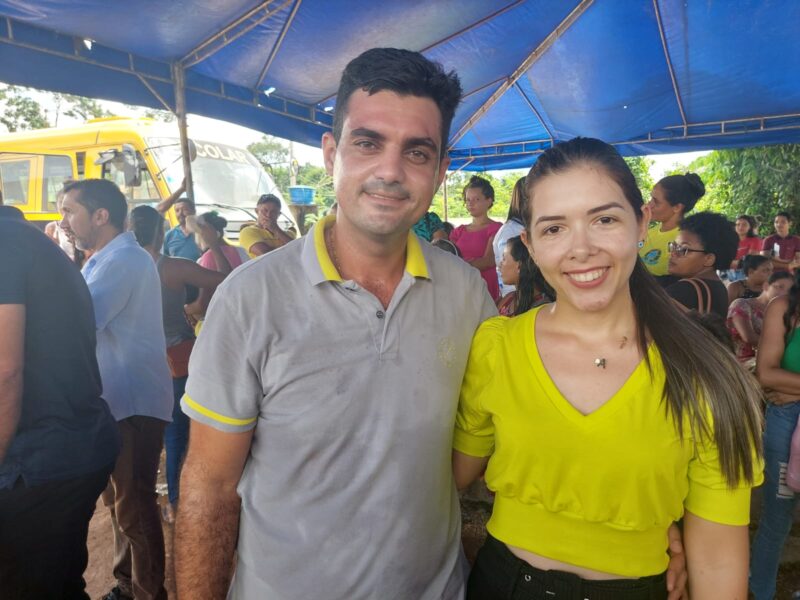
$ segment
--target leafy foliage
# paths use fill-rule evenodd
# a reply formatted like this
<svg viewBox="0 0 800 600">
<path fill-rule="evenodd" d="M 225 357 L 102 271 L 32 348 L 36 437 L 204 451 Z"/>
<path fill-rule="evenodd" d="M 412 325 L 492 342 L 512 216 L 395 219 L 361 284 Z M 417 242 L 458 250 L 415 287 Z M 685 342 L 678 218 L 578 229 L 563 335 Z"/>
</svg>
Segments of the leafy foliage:
<svg viewBox="0 0 800 600">
<path fill-rule="evenodd" d="M 699 173 L 706 186 L 706 194 L 698 203 L 696 210 L 710 210 L 723 213 L 732 218 L 739 214 L 756 215 L 763 223 L 771 221 L 776 212 L 787 211 L 798 220 L 800 199 L 800 145 L 790 144 L 765 147 L 715 151 L 692 162 L 687 169 Z M 762 226 L 761 234 L 768 233 Z"/>
<path fill-rule="evenodd" d="M 247 148 L 271 174 L 274 181 L 284 198 L 289 199 L 289 189 L 291 178 L 290 167 L 290 155 L 288 147 L 283 140 L 265 134 L 259 141 L 249 145 Z M 315 202 L 319 205 L 326 208 L 330 207 L 335 200 L 332 179 L 323 167 L 307 164 L 301 166 L 296 164 L 296 184 L 315 187 Z"/>
<path fill-rule="evenodd" d="M 0 124 L 4 125 L 10 133 L 25 130 L 46 128 L 50 126 L 44 111 L 39 103 L 29 96 L 24 88 L 11 85 L 0 87 L 0 102 L 3 106 L 0 112 Z"/>
</svg>

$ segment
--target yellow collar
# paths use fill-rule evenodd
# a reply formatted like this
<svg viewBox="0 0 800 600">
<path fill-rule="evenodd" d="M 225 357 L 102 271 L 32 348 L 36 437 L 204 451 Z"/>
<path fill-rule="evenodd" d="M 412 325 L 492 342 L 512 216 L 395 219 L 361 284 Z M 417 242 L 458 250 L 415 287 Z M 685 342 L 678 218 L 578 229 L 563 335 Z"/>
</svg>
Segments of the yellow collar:
<svg viewBox="0 0 800 600">
<path fill-rule="evenodd" d="M 314 229 L 314 245 L 318 261 L 324 278 L 329 281 L 344 281 L 339 273 L 329 255 L 326 247 L 324 234 L 326 229 L 335 223 L 335 215 L 329 215 L 318 221 Z M 429 278 L 428 268 L 418 238 L 413 232 L 409 231 L 406 250 L 406 261 L 405 270 L 411 275 L 415 277 Z"/>
</svg>

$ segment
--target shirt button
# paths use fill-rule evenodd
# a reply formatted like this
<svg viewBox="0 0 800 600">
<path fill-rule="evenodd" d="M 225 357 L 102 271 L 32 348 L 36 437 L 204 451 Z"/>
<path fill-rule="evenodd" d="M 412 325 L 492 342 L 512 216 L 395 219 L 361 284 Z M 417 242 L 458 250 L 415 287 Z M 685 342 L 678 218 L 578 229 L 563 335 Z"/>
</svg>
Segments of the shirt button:
<svg viewBox="0 0 800 600">
<path fill-rule="evenodd" d="M 380 310 L 379 309 L 376 313 L 376 316 L 378 319 L 382 319 L 386 316 L 385 315 L 384 311 Z"/>
</svg>

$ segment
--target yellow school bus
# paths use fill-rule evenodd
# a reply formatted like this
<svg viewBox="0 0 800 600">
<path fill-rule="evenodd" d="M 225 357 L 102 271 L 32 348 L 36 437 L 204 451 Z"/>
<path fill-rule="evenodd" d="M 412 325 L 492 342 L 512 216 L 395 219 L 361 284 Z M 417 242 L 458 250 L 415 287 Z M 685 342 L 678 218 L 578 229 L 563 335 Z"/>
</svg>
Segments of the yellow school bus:
<svg viewBox="0 0 800 600">
<path fill-rule="evenodd" d="M 61 219 L 56 207 L 56 195 L 66 179 L 106 178 L 117 183 L 132 205 L 143 203 L 154 205 L 170 196 L 183 181 L 183 167 L 177 126 L 144 118 L 108 117 L 88 121 L 85 125 L 66 128 L 52 128 L 0 135 L 0 188 L 5 204 L 20 208 L 28 220 L 43 228 L 48 222 Z M 195 202 L 199 213 L 214 210 L 228 220 L 228 236 L 236 240 L 242 224 L 255 219 L 255 204 L 260 195 L 270 193 L 282 198 L 282 228 L 297 228 L 291 213 L 271 177 L 247 150 L 213 142 L 192 139 L 191 147 Z M 174 214 L 170 211 L 168 218 L 175 224 Z"/>
</svg>

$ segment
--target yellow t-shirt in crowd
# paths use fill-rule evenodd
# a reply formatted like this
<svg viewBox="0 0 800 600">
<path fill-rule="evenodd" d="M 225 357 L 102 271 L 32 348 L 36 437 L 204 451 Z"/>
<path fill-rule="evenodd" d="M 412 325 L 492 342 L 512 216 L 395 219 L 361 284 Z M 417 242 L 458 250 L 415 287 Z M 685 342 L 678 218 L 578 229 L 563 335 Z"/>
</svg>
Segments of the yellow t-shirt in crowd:
<svg viewBox="0 0 800 600">
<path fill-rule="evenodd" d="M 646 267 L 653 275 L 658 276 L 668 275 L 668 269 L 669 253 L 667 249 L 667 244 L 674 241 L 678 234 L 679 230 L 677 227 L 668 231 L 660 231 L 661 224 L 656 221 L 650 224 L 644 244 L 644 246 L 640 249 L 639 254 Z"/>
<path fill-rule="evenodd" d="M 239 245 L 247 251 L 248 255 L 252 258 L 256 258 L 258 256 L 250 252 L 251 247 L 257 243 L 264 242 L 273 249 L 283 245 L 283 242 L 275 235 L 269 231 L 255 225 L 251 225 L 243 228 L 240 232 Z"/>
<path fill-rule="evenodd" d="M 742 482 L 737 490 L 728 490 L 721 471 L 714 442 L 692 440 L 687 420 L 685 438 L 682 442 L 661 398 L 665 377 L 659 351 L 652 344 L 649 351 L 653 379 L 643 360 L 619 391 L 595 412 L 584 416 L 563 397 L 544 369 L 536 345 L 534 328 L 539 307 L 515 318 L 495 317 L 482 324 L 474 338 L 459 401 L 453 447 L 466 455 L 490 458 L 485 475 L 486 485 L 496 494 L 493 512 L 486 529 L 500 541 L 558 561 L 626 577 L 642 577 L 661 573 L 667 568 L 668 526 L 682 517 L 685 509 L 709 521 L 733 525 L 747 525 L 749 518 L 750 486 Z M 593 369 L 576 365 L 576 375 Z"/>
</svg>

